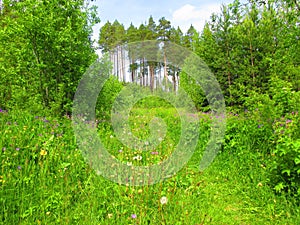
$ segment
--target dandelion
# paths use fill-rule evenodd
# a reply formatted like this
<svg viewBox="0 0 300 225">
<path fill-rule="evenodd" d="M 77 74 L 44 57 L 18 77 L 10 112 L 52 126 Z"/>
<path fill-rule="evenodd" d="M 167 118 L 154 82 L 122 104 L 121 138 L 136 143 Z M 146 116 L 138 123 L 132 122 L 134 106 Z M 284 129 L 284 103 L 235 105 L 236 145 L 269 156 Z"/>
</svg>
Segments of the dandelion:
<svg viewBox="0 0 300 225">
<path fill-rule="evenodd" d="M 131 217 L 132 219 L 136 219 L 137 217 L 137 215 L 136 214 L 132 214 Z"/>
<path fill-rule="evenodd" d="M 45 150 L 41 150 L 40 153 L 41 156 L 43 156 L 47 155 L 47 151 Z"/>
<path fill-rule="evenodd" d="M 168 200 L 167 197 L 163 196 L 162 198 L 161 196 L 160 202 L 162 205 L 167 204 Z"/>
<path fill-rule="evenodd" d="M 161 142 L 163 139 L 160 137 L 157 139 Z"/>
<path fill-rule="evenodd" d="M 109 213 L 108 216 L 108 218 L 112 218 L 113 216 L 113 214 Z"/>
<path fill-rule="evenodd" d="M 110 138 L 113 138 L 113 135 L 110 135 Z"/>
</svg>

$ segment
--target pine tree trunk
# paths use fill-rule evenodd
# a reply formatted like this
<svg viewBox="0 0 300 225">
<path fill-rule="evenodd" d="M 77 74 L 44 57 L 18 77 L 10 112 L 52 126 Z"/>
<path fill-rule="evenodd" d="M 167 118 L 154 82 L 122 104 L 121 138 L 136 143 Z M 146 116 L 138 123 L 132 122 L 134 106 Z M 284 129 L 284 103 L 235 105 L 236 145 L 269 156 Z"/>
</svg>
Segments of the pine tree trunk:
<svg viewBox="0 0 300 225">
<path fill-rule="evenodd" d="M 173 89 L 175 93 L 176 91 L 176 80 L 175 73 L 172 77 L 173 83 Z"/>
<path fill-rule="evenodd" d="M 154 66 L 152 65 L 149 66 L 150 74 L 150 80 L 151 78 L 150 83 L 150 87 L 152 93 L 154 89 Z"/>
<path fill-rule="evenodd" d="M 121 48 L 121 59 L 122 65 L 120 66 L 122 66 L 121 70 L 122 68 L 123 77 L 123 81 L 126 82 L 126 78 L 125 63 L 126 63 L 125 60 L 125 53 L 122 47 Z"/>
<path fill-rule="evenodd" d="M 165 82 L 165 90 L 167 91 L 168 78 L 167 67 L 167 63 L 166 54 L 164 51 L 164 68 Z"/>
</svg>

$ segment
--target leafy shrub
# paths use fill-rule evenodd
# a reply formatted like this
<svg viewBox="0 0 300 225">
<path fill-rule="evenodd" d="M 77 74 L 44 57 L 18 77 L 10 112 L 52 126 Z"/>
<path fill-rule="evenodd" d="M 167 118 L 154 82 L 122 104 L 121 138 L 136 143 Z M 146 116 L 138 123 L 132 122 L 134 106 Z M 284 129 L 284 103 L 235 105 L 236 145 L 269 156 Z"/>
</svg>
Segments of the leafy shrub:
<svg viewBox="0 0 300 225">
<path fill-rule="evenodd" d="M 96 106 L 96 110 L 97 118 L 109 118 L 110 116 L 110 114 L 113 103 L 118 95 L 118 94 L 122 89 L 123 85 L 121 82 L 120 83 L 116 77 L 111 76 L 105 83 L 98 97 Z"/>
<path fill-rule="evenodd" d="M 294 112 L 286 116 L 281 118 L 274 123 L 274 131 L 276 146 L 272 154 L 273 158 L 273 165 L 271 169 L 273 177 L 272 178 L 272 185 L 276 191 L 280 193 L 284 191 L 292 195 L 296 195 L 300 201 L 300 128 L 299 126 L 300 120 L 298 112 Z"/>
</svg>

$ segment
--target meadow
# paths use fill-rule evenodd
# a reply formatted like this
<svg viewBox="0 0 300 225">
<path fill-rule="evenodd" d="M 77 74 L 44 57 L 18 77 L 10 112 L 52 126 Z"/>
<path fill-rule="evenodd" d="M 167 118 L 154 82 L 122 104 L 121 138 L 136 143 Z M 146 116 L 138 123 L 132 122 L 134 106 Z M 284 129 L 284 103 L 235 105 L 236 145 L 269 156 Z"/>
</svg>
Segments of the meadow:
<svg viewBox="0 0 300 225">
<path fill-rule="evenodd" d="M 202 224 L 247 225 L 300 224 L 300 57 L 299 0 L 245 1 L 234 0 L 229 4 L 222 4 L 218 13 L 212 14 L 200 31 L 191 24 L 185 31 L 167 19 L 170 11 L 178 3 L 171 1 L 158 21 L 148 14 L 150 7 L 143 1 L 123 1 L 115 6 L 130 16 L 129 10 L 137 10 L 149 18 L 139 18 L 143 23 L 133 21 L 129 27 L 116 19 L 106 21 L 102 7 L 99 11 L 93 1 L 75 0 L 70 1 L 0 0 L 0 224 L 7 225 L 47 225 L 52 224 L 131 225 L 198 225 Z M 142 181 L 128 173 L 137 168 L 150 168 L 168 161 L 175 153 L 178 160 L 176 173 L 152 185 L 153 174 L 143 173 L 150 182 L 135 187 L 134 181 Z M 214 121 L 226 119 L 224 139 L 220 140 L 214 133 Z M 212 139 L 220 148 L 211 164 L 205 154 Z M 207 3 L 200 1 L 192 5 L 179 1 L 182 6 L 193 9 L 196 14 Z M 195 150 L 187 163 L 180 157 L 192 152 L 191 143 L 195 143 Z M 127 128 L 118 133 L 114 125 L 129 122 Z M 116 172 L 113 160 L 122 163 L 120 173 Z M 102 142 L 101 149 L 91 148 L 90 144 L 97 143 L 98 139 Z M 121 184 L 112 182 L 122 175 L 127 175 Z M 203 170 L 198 170 L 203 161 L 210 165 Z M 109 155 L 113 161 L 104 161 L 103 154 Z M 76 122 L 84 132 L 78 136 Z M 123 109 L 129 116 L 125 117 L 120 113 Z M 198 16 L 192 13 L 186 17 L 193 18 Z M 157 141 L 157 145 L 152 149 L 152 141 Z M 157 7 L 156 1 L 149 1 L 153 6 Z M 109 176 L 104 176 L 103 171 L 107 173 L 113 171 Z M 164 175 L 163 170 L 154 175 Z M 187 114 L 192 107 L 194 112 Z M 111 119 L 113 110 L 115 119 Z M 94 168 L 101 164 L 103 168 Z M 177 146 L 182 146 L 177 153 Z"/>
<path fill-rule="evenodd" d="M 174 176 L 156 184 L 143 186 L 120 185 L 96 174 L 89 164 L 84 160 L 75 140 L 70 117 L 54 117 L 34 114 L 26 111 L 9 111 L 1 110 L 0 117 L 1 135 L 0 139 L 1 155 L 0 192 L 1 205 L 0 224 L 199 224 L 300 224 L 299 195 L 294 191 L 293 186 L 283 179 L 285 174 L 275 170 L 286 156 L 279 149 L 292 147 L 290 154 L 299 149 L 299 146 L 290 147 L 297 142 L 299 118 L 298 112 L 293 112 L 272 122 L 265 120 L 259 110 L 240 114 L 228 112 L 225 140 L 219 153 L 212 164 L 201 173 L 198 168 L 202 153 L 209 137 L 211 118 L 211 114 L 199 112 L 200 124 L 200 135 L 196 150 L 189 162 Z M 180 132 L 180 124 L 175 109 L 164 107 L 148 108 L 138 107 L 133 110 L 129 118 L 133 134 L 142 138 L 147 136 L 149 132 L 148 122 L 154 116 L 159 115 L 168 125 L 167 134 L 159 146 L 153 151 L 133 151 L 122 144 L 114 134 L 109 119 L 98 121 L 97 129 L 102 142 L 112 155 L 121 161 L 136 165 L 151 165 L 163 160 L 173 151 Z M 290 179 L 295 171 L 290 171 Z"/>
</svg>

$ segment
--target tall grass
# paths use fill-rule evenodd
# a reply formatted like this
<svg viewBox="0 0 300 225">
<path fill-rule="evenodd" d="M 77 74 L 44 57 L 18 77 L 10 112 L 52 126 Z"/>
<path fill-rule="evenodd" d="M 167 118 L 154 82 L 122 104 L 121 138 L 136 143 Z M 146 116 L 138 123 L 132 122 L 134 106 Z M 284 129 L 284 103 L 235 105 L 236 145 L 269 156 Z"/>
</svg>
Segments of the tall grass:
<svg viewBox="0 0 300 225">
<path fill-rule="evenodd" d="M 190 161 L 174 177 L 154 185 L 137 187 L 116 184 L 98 175 L 84 160 L 76 144 L 70 118 L 43 117 L 25 112 L 0 112 L 1 130 L 0 145 L 1 149 L 0 194 L 0 224 L 296 224 L 300 223 L 299 206 L 292 195 L 279 194 L 274 190 L 272 170 L 274 161 L 273 151 L 277 145 L 274 139 L 272 123 L 260 120 L 259 115 L 254 112 L 244 115 L 228 114 L 228 126 L 223 147 L 211 166 L 203 172 L 198 171 L 199 162 L 209 136 L 210 114 L 199 113 L 200 119 L 200 137 L 196 151 Z M 155 151 L 133 151 L 122 144 L 115 136 L 109 121 L 101 121 L 98 125 L 99 136 L 111 154 L 120 160 L 138 165 L 150 165 L 167 158 L 176 146 L 180 132 L 180 122 L 174 109 L 158 108 L 151 110 L 137 108 L 131 112 L 130 123 L 133 134 L 143 138 L 149 136 L 148 123 L 153 116 L 159 116 L 165 120 L 168 126 L 167 135 Z M 133 160 L 137 155 L 141 156 L 141 160 Z M 167 204 L 161 201 L 163 197 L 167 198 Z"/>
</svg>

